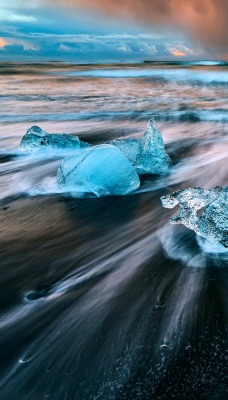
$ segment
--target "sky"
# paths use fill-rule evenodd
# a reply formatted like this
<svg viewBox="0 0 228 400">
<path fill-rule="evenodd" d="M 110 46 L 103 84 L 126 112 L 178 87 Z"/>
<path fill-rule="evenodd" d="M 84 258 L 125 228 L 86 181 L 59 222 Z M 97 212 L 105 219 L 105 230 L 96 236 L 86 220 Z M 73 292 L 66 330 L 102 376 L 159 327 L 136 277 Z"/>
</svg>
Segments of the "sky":
<svg viewBox="0 0 228 400">
<path fill-rule="evenodd" d="M 199 60 L 228 59 L 228 0 L 7 0 L 0 0 L 0 60 L 21 61 L 72 61 L 81 63 L 92 62 L 140 62 L 146 60 Z"/>
</svg>

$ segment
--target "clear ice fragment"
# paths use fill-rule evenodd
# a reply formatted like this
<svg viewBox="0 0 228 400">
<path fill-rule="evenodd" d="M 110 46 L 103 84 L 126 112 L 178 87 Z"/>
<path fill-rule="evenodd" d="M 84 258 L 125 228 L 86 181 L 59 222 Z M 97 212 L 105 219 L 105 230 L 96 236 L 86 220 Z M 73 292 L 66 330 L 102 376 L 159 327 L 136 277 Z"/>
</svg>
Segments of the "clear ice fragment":
<svg viewBox="0 0 228 400">
<path fill-rule="evenodd" d="M 124 195 L 136 189 L 140 186 L 139 178 L 134 168 L 123 154 L 117 147 L 110 145 L 99 145 L 84 150 L 70 157 L 65 159 L 59 168 L 57 174 L 57 180 L 60 188 L 65 190 L 74 191 L 82 191 L 95 193 L 98 197 L 112 195 Z"/>
<path fill-rule="evenodd" d="M 171 193 L 171 194 L 161 197 L 162 204 L 166 208 L 174 208 L 178 203 L 180 208 L 178 214 L 170 219 L 171 224 L 183 224 L 188 228 L 193 230 L 200 236 L 214 243 L 219 243 L 228 248 L 228 187 L 217 187 L 207 190 L 200 188 L 190 188 Z"/>
<path fill-rule="evenodd" d="M 132 165 L 136 168 L 137 173 L 142 174 L 159 174 L 157 175 L 167 174 L 171 161 L 165 149 L 164 143 L 160 132 L 155 126 L 154 121 L 155 120 L 151 119 L 148 124 L 145 132 L 143 136 L 138 139 L 134 139 L 116 140 L 109 142 L 113 145 L 119 148 L 128 159 Z"/>
<path fill-rule="evenodd" d="M 78 136 L 74 136 L 65 134 L 49 134 L 37 126 L 31 126 L 23 137 L 18 148 L 24 151 L 34 152 L 46 149 L 76 149 L 80 150 L 82 148 L 89 147 L 89 145 L 78 138 Z"/>
</svg>

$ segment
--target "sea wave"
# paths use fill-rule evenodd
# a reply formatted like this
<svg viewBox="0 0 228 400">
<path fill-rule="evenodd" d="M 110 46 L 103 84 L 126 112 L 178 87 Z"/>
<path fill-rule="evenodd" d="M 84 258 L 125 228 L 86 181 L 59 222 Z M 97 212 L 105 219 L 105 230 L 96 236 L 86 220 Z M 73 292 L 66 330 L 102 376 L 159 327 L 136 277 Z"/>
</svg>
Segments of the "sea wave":
<svg viewBox="0 0 228 400">
<path fill-rule="evenodd" d="M 147 121 L 153 115 L 157 120 L 164 121 L 196 122 L 204 121 L 227 122 L 228 120 L 228 111 L 225 109 L 205 109 L 197 110 L 192 107 L 186 110 L 176 110 L 172 111 L 166 110 L 163 111 L 147 110 L 110 111 L 106 110 L 90 112 L 67 113 L 33 114 L 22 114 L 24 115 L 10 114 L 0 115 L 1 123 L 15 123 L 26 122 L 37 123 L 47 121 L 73 121 L 96 120 L 112 121 L 116 120 L 143 121 Z"/>
<path fill-rule="evenodd" d="M 159 69 L 137 68 L 125 68 L 119 69 L 115 68 L 105 69 L 100 69 L 92 69 L 77 71 L 73 71 L 61 72 L 60 74 L 64 76 L 86 77 L 105 78 L 156 78 L 168 80 L 172 80 L 176 82 L 201 82 L 205 84 L 210 83 L 222 83 L 220 84 L 228 83 L 228 71 L 196 71 L 188 69 Z"/>
</svg>

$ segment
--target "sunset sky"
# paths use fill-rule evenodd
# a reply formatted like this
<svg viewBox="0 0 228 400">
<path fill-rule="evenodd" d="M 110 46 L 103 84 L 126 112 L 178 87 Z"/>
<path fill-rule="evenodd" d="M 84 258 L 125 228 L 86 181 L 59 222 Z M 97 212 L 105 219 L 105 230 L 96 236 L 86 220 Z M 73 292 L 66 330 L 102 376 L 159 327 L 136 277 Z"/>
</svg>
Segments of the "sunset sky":
<svg viewBox="0 0 228 400">
<path fill-rule="evenodd" d="M 228 36 L 227 32 L 228 20 L 228 0 L 222 0 L 96 0 L 0 0 L 0 60 L 69 60 L 79 62 L 100 62 L 117 61 L 130 62 L 150 60 L 228 59 Z"/>
</svg>

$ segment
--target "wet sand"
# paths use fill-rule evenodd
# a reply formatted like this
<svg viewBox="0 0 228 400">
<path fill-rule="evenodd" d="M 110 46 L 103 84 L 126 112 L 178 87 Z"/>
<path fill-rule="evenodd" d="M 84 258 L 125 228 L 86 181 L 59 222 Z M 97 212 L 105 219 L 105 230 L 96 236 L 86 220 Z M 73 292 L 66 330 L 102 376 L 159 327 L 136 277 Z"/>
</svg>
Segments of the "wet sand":
<svg viewBox="0 0 228 400">
<path fill-rule="evenodd" d="M 181 262 L 169 260 L 164 254 L 159 237 L 158 228 L 161 221 L 156 224 L 155 216 L 160 206 L 159 193 L 115 198 L 95 199 L 71 199 L 60 196 L 38 197 L 7 200 L 1 203 L 1 226 L 6 227 L 1 233 L 1 288 L 1 381 L 0 394 L 5 398 L 39 399 L 44 398 L 63 399 L 67 392 L 67 398 L 93 399 L 96 394 L 100 399 L 109 398 L 127 399 L 144 398 L 167 399 L 171 397 L 191 399 L 226 399 L 227 380 L 225 359 L 227 304 L 226 298 L 227 270 L 224 262 L 220 259 L 213 260 L 208 256 L 208 268 L 185 268 Z M 184 239 L 196 250 L 197 244 L 190 232 Z"/>
</svg>

